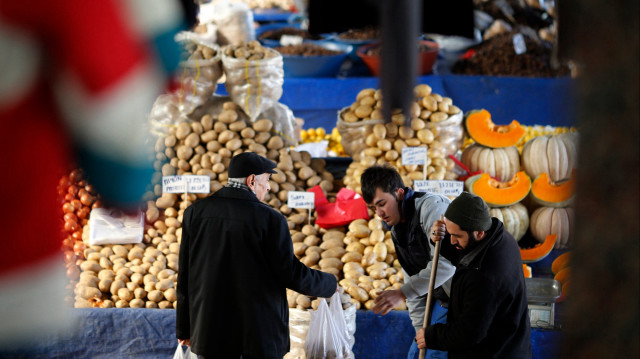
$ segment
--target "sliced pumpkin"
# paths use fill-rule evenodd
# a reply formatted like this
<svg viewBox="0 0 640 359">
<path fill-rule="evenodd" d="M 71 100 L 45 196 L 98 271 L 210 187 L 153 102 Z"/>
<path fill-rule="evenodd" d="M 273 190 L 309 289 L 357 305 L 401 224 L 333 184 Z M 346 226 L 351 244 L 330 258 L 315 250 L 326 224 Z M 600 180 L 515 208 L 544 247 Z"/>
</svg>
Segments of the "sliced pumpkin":
<svg viewBox="0 0 640 359">
<path fill-rule="evenodd" d="M 522 200 L 529 194 L 531 186 L 531 180 L 524 171 L 518 171 L 512 179 L 506 182 L 501 182 L 495 179 L 491 178 L 489 174 L 485 173 L 471 177 L 466 182 L 469 192 L 481 197 L 489 206 L 496 207 L 501 207 L 514 205 Z"/>
<path fill-rule="evenodd" d="M 535 202 L 543 206 L 550 207 L 567 207 L 573 202 L 574 196 L 576 176 L 575 171 L 573 171 L 570 179 L 560 182 L 552 182 L 547 173 L 542 173 L 533 181 L 531 189 L 531 195 Z"/>
<path fill-rule="evenodd" d="M 545 258 L 550 253 L 554 246 L 557 238 L 557 234 L 551 234 L 546 237 L 544 242 L 538 244 L 532 248 L 528 249 L 520 249 L 521 258 L 524 263 L 532 263 L 537 262 Z"/>
<path fill-rule="evenodd" d="M 523 273 L 525 278 L 532 278 L 532 271 L 531 267 L 526 264 L 523 264 Z"/>
<path fill-rule="evenodd" d="M 552 262 L 552 266 L 551 268 L 553 273 L 556 274 L 568 266 L 570 258 L 570 251 L 569 251 L 560 255 Z"/>
<path fill-rule="evenodd" d="M 515 119 L 508 125 L 497 125 L 493 123 L 490 113 L 486 110 L 475 110 L 471 111 L 466 115 L 465 124 L 469 136 L 478 143 L 493 148 L 500 148 L 514 146 L 518 143 L 525 134 L 525 129 Z"/>
<path fill-rule="evenodd" d="M 563 284 L 567 283 L 568 282 L 570 277 L 571 267 L 565 267 L 565 268 L 559 271 L 554 277 L 554 279 Z"/>
</svg>

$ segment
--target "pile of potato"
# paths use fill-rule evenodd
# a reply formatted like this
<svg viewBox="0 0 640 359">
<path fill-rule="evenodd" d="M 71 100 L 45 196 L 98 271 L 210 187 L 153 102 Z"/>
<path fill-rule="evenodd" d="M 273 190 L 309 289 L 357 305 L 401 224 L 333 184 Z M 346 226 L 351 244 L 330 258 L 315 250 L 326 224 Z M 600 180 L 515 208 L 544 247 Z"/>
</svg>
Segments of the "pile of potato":
<svg viewBox="0 0 640 359">
<path fill-rule="evenodd" d="M 92 246 L 84 250 L 86 259 L 80 266 L 82 270 L 79 280 L 75 288 L 75 307 L 123 308 L 127 307 L 138 308 L 175 308 L 177 299 L 175 287 L 177 276 L 179 244 L 175 241 L 168 245 L 164 241 L 156 245 L 139 244 Z M 166 234 L 174 237 L 176 235 Z"/>
<path fill-rule="evenodd" d="M 255 152 L 275 161 L 278 165 L 270 181 L 271 190 L 264 201 L 288 217 L 289 228 L 295 233 L 308 222 L 307 211 L 289 208 L 286 204 L 288 191 L 304 191 L 318 184 L 326 193 L 333 190 L 333 175 L 324 168 L 325 162 L 321 159 L 312 159 L 309 153 L 286 149 L 281 137 L 270 132 L 273 126 L 272 120 L 263 118 L 250 125 L 244 118 L 234 102 L 226 102 L 218 115 L 205 114 L 198 120 L 183 121 L 170 129 L 167 136 L 157 138 L 154 184 L 146 210 L 146 226 L 143 243 L 132 245 L 121 245 L 91 246 L 84 250 L 85 261 L 80 264 L 81 272 L 75 290 L 75 307 L 128 307 L 171 308 L 175 307 L 175 288 L 182 218 L 185 209 L 197 199 L 209 194 L 163 194 L 160 182 L 163 175 L 208 175 L 211 179 L 211 192 L 215 192 L 227 183 L 227 169 L 232 156 L 247 151 Z"/>
<path fill-rule="evenodd" d="M 403 283 L 403 278 L 400 265 L 395 254 L 395 249 L 391 237 L 391 232 L 384 232 L 381 219 L 373 218 L 369 220 L 360 219 L 353 221 L 349 226 L 343 242 L 346 244 L 345 252 L 341 259 L 343 263 L 343 273 L 344 277 L 339 283 L 353 298 L 353 300 L 359 310 L 363 304 L 366 309 L 372 309 L 373 301 L 379 291 L 391 289 L 399 289 Z M 403 305 L 394 309 L 407 309 Z"/>
<path fill-rule="evenodd" d="M 450 158 L 446 157 L 443 145 L 439 140 L 438 127 L 435 123 L 440 123 L 461 112 L 457 106 L 453 105 L 451 99 L 431 92 L 431 88 L 425 84 L 415 86 L 416 102 L 412 103 L 409 123 L 405 122 L 406 116 L 398 111 L 392 112 L 391 122 L 384 124 L 380 123 L 374 125 L 371 132 L 367 134 L 365 139 L 366 147 L 359 153 L 353 156 L 354 160 L 347 169 L 344 183 L 346 187 L 360 193 L 360 176 L 365 169 L 375 164 L 387 163 L 396 167 L 402 176 L 406 186 L 412 187 L 414 180 L 425 180 L 422 165 L 402 165 L 401 158 L 402 148 L 409 147 L 427 146 L 428 161 L 426 175 L 429 180 L 455 180 L 459 176 L 453 171 L 455 164 Z M 356 101 L 349 108 L 341 114 L 343 120 L 347 122 L 356 122 L 360 120 L 375 119 L 382 119 L 381 111 L 382 107 L 380 90 L 364 89 L 357 94 Z"/>
</svg>

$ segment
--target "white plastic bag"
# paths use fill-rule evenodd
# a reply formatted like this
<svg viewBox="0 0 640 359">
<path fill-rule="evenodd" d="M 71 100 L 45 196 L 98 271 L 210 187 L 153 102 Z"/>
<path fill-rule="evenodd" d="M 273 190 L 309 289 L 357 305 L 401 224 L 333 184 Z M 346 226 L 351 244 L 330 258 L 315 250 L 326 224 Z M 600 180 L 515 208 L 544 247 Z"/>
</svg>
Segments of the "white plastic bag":
<svg viewBox="0 0 640 359">
<path fill-rule="evenodd" d="M 144 231 L 144 215 L 141 211 L 134 215 L 128 215 L 116 209 L 98 208 L 91 209 L 89 224 L 89 245 L 120 244 L 134 244 L 142 242 Z"/>
<path fill-rule="evenodd" d="M 335 303 L 331 309 L 327 304 L 325 299 L 321 297 L 319 307 L 315 312 L 311 312 L 311 317 L 310 324 L 305 343 L 305 354 L 307 359 L 348 359 L 354 357 L 350 349 L 349 338 L 338 293 L 336 293 L 331 300 Z"/>
<path fill-rule="evenodd" d="M 247 4 L 240 2 L 233 2 L 225 0 L 222 1 L 207 3 L 200 6 L 199 20 L 200 24 L 205 24 L 214 23 L 217 27 L 217 40 L 220 45 L 225 45 L 230 44 L 237 45 L 244 42 L 255 40 L 255 33 L 253 13 Z"/>
<path fill-rule="evenodd" d="M 182 351 L 182 345 L 180 344 L 179 343 L 174 354 L 173 359 L 198 359 L 197 355 L 191 352 L 190 347 L 187 347 L 186 351 Z"/>
</svg>

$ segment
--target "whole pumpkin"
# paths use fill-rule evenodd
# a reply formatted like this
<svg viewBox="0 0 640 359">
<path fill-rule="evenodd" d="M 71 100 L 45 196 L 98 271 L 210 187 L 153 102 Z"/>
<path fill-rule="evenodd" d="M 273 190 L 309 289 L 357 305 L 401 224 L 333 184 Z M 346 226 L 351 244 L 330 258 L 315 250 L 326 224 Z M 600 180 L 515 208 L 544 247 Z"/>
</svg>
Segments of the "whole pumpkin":
<svg viewBox="0 0 640 359">
<path fill-rule="evenodd" d="M 544 242 L 547 235 L 553 234 L 557 234 L 557 239 L 553 249 L 564 249 L 568 247 L 570 235 L 574 221 L 574 210 L 570 207 L 562 208 L 544 207 L 540 207 L 533 211 L 530 221 L 530 229 L 533 236 L 538 242 Z"/>
<path fill-rule="evenodd" d="M 475 143 L 466 148 L 463 152 L 461 158 L 461 162 L 469 168 L 473 172 L 479 171 L 487 173 L 492 177 L 496 178 L 503 182 L 510 180 L 520 169 L 520 155 L 517 147 L 513 146 L 501 148 L 492 148 Z"/>
<path fill-rule="evenodd" d="M 531 139 L 525 144 L 522 150 L 522 159 L 521 164 L 527 174 L 534 179 L 539 175 L 546 172 L 552 182 L 556 182 L 570 178 L 573 169 L 577 167 L 578 151 L 577 143 L 578 138 L 576 133 L 563 133 L 563 134 L 539 136 Z"/>
<path fill-rule="evenodd" d="M 518 241 L 523 237 L 529 227 L 529 215 L 525 206 L 520 203 L 515 203 L 517 204 L 508 207 L 492 208 L 490 210 L 491 217 L 495 217 L 503 222 L 505 229 Z"/>
</svg>

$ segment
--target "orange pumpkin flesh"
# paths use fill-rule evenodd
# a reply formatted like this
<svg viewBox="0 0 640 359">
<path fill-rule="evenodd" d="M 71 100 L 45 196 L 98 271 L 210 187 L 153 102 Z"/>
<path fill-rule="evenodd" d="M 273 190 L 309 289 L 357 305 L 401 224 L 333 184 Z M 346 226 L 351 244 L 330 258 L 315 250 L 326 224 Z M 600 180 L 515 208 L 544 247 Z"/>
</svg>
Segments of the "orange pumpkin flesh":
<svg viewBox="0 0 640 359">
<path fill-rule="evenodd" d="M 523 273 L 525 278 L 532 278 L 532 274 L 531 267 L 526 264 L 523 264 Z"/>
<path fill-rule="evenodd" d="M 469 190 L 471 193 L 481 197 L 489 206 L 500 207 L 509 206 L 519 202 L 529 194 L 531 186 L 531 180 L 524 171 L 518 171 L 510 181 L 506 182 L 500 182 L 490 177 L 489 174 L 485 173 L 469 179 Z"/>
<path fill-rule="evenodd" d="M 559 256 L 552 262 L 552 266 L 551 268 L 553 273 L 556 274 L 560 272 L 563 269 L 567 267 L 570 259 L 570 253 L 572 252 L 567 252 Z"/>
<path fill-rule="evenodd" d="M 465 125 L 468 133 L 471 138 L 480 144 L 494 148 L 510 147 L 516 145 L 525 134 L 525 130 L 515 119 L 508 125 L 498 125 L 494 124 L 488 111 L 483 109 L 476 111 L 470 111 L 465 121 Z"/>
<path fill-rule="evenodd" d="M 544 242 L 536 245 L 535 247 L 528 249 L 520 249 L 521 256 L 524 263 L 532 263 L 537 262 L 543 259 L 550 253 L 554 246 L 557 238 L 557 234 L 552 234 L 547 236 Z"/>
<path fill-rule="evenodd" d="M 536 202 L 544 206 L 551 207 L 567 207 L 572 201 L 574 196 L 575 184 L 575 170 L 570 179 L 566 181 L 555 183 L 551 181 L 547 173 L 542 173 L 533 181 L 531 189 L 531 195 Z"/>
<path fill-rule="evenodd" d="M 564 284 L 569 281 L 570 275 L 570 267 L 566 267 L 558 272 L 553 278 L 563 284 Z"/>
</svg>

